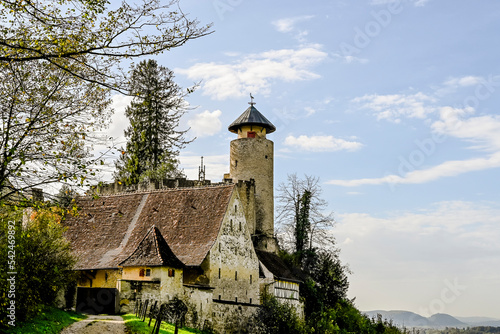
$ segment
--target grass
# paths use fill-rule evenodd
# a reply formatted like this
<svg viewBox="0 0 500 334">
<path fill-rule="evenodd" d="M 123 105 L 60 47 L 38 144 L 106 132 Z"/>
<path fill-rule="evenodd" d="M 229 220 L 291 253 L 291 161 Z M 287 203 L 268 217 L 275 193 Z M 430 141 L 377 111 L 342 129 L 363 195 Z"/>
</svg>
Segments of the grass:
<svg viewBox="0 0 500 334">
<path fill-rule="evenodd" d="M 150 334 L 152 330 L 155 323 L 154 318 L 151 322 L 151 327 L 148 327 L 149 317 L 143 322 L 133 314 L 126 314 L 121 316 L 125 320 L 125 324 L 130 333 L 135 334 Z M 162 322 L 160 329 L 160 334 L 169 334 L 174 333 L 174 325 L 164 322 Z M 200 334 L 203 332 L 198 330 L 184 327 L 186 328 L 180 328 L 178 331 L 179 334 L 190 334 L 195 333 Z"/>
<path fill-rule="evenodd" d="M 44 307 L 41 313 L 32 319 L 33 320 L 20 323 L 16 323 L 16 327 L 10 327 L 4 332 L 7 334 L 21 333 L 46 334 L 57 334 L 64 328 L 75 322 L 86 318 L 86 316 L 81 314 L 70 311 L 65 311 L 52 307 Z"/>
</svg>

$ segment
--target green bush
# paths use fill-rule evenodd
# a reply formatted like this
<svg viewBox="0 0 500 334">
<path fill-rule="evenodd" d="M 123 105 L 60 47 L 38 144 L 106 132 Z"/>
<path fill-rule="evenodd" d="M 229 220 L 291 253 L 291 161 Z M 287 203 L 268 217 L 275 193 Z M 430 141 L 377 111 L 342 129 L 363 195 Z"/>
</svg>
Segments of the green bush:
<svg viewBox="0 0 500 334">
<path fill-rule="evenodd" d="M 0 272 L 0 326 L 6 326 L 9 319 L 7 315 L 7 307 L 13 300 L 15 304 L 15 322 L 22 322 L 35 316 L 42 311 L 44 305 L 54 305 L 58 292 L 66 287 L 68 283 L 73 281 L 74 274 L 71 270 L 75 262 L 70 250 L 70 245 L 63 237 L 63 228 L 60 224 L 61 217 L 59 209 L 53 208 L 34 210 L 28 209 L 24 211 L 14 207 L 2 206 L 0 210 L 0 257 L 2 265 Z M 12 271 L 16 274 L 7 274 Z M 23 224 L 23 217 L 26 223 Z"/>
<path fill-rule="evenodd" d="M 257 329 L 259 333 L 274 334 L 296 334 L 305 333 L 304 323 L 297 314 L 294 307 L 287 303 L 281 303 L 275 297 L 266 293 L 262 295 L 262 306 L 256 314 L 256 319 Z"/>
</svg>

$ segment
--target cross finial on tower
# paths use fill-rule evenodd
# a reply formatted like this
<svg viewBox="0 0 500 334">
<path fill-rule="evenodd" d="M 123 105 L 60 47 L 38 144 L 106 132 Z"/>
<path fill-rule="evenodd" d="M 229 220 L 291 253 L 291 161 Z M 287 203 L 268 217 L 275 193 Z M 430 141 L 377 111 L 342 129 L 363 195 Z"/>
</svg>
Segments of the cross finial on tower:
<svg viewBox="0 0 500 334">
<path fill-rule="evenodd" d="M 250 104 L 252 106 L 256 104 L 253 100 L 254 100 L 254 98 L 250 92 L 250 94 L 251 102 L 247 103 Z"/>
</svg>

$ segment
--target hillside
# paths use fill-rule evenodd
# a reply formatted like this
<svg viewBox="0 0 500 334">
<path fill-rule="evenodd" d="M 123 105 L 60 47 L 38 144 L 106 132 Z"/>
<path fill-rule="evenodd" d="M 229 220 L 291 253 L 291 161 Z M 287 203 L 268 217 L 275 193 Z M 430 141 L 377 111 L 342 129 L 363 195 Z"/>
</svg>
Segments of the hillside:
<svg viewBox="0 0 500 334">
<path fill-rule="evenodd" d="M 371 318 L 376 317 L 378 313 L 384 318 L 392 321 L 399 326 L 404 326 L 408 328 L 416 327 L 433 328 L 439 328 L 452 327 L 463 328 L 468 326 L 469 324 L 461 321 L 451 315 L 445 314 L 435 314 L 428 318 L 419 315 L 413 312 L 398 310 L 389 311 L 376 310 L 372 311 L 363 312 Z"/>
</svg>

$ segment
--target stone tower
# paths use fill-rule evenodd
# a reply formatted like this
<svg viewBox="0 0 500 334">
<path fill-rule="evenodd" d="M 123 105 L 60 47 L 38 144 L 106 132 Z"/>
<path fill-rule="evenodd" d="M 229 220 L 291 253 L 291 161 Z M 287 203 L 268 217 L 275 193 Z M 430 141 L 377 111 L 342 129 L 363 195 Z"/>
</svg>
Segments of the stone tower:
<svg viewBox="0 0 500 334">
<path fill-rule="evenodd" d="M 277 245 L 274 236 L 274 205 L 273 182 L 274 173 L 273 170 L 273 142 L 267 139 L 265 135 L 275 131 L 276 127 L 254 107 L 253 97 L 252 99 L 251 106 L 232 123 L 228 128 L 229 131 L 238 135 L 238 138 L 230 142 L 230 177 L 235 183 L 241 180 L 247 181 L 254 180 L 255 184 L 255 224 L 249 225 L 256 248 L 266 251 L 273 252 L 277 251 Z"/>
</svg>

